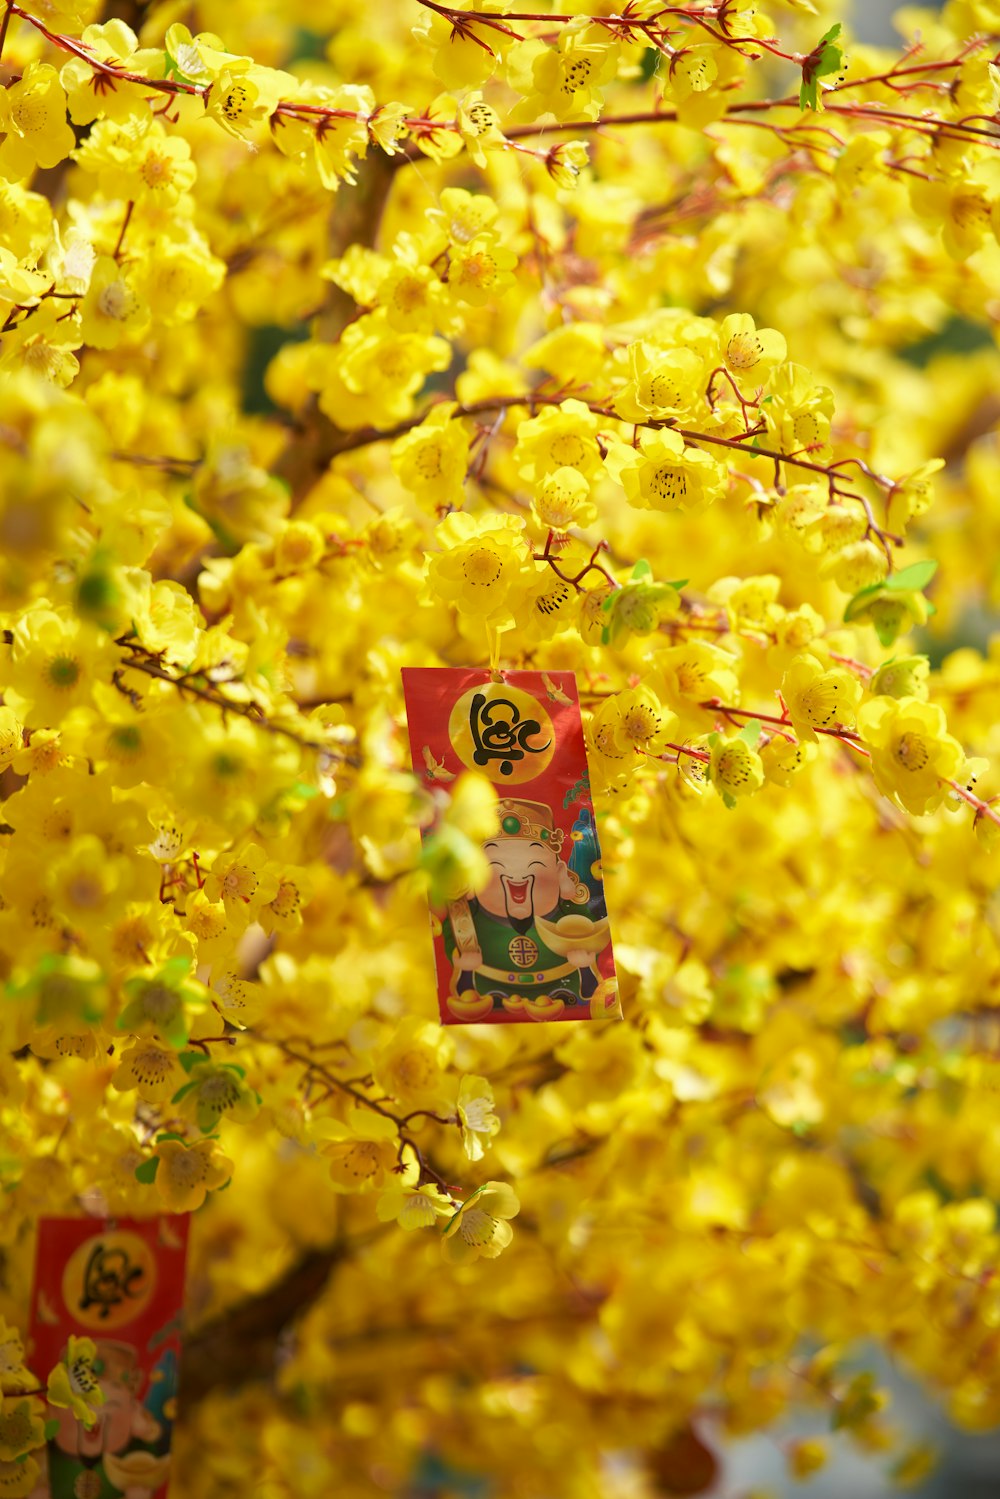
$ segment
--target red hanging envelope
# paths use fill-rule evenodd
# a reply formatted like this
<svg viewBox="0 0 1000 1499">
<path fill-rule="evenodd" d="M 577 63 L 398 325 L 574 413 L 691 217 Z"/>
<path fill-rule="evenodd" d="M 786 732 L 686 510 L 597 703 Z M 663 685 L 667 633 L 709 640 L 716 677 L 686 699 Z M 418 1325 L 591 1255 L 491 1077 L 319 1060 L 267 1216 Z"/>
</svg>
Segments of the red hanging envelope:
<svg viewBox="0 0 1000 1499">
<path fill-rule="evenodd" d="M 176 1396 L 189 1215 L 147 1219 L 42 1218 L 39 1224 L 32 1316 L 29 1337 L 29 1364 L 43 1382 L 65 1352 L 69 1335 L 90 1339 L 95 1345 L 94 1370 L 105 1398 L 90 1430 L 65 1407 L 49 1406 L 46 1414 L 57 1427 L 47 1445 L 33 1499 L 102 1499 L 120 1493 L 163 1499 L 167 1493 Z"/>
<path fill-rule="evenodd" d="M 413 767 L 428 783 L 449 782 L 469 768 L 492 780 L 500 798 L 500 830 L 483 847 L 492 868 L 488 884 L 476 894 L 468 893 L 432 915 L 440 1010 L 443 1023 L 498 1023 L 605 1018 L 620 1015 L 597 832 L 591 796 L 575 675 L 570 672 L 504 671 L 496 680 L 487 670 L 405 668 L 402 673 Z"/>
</svg>

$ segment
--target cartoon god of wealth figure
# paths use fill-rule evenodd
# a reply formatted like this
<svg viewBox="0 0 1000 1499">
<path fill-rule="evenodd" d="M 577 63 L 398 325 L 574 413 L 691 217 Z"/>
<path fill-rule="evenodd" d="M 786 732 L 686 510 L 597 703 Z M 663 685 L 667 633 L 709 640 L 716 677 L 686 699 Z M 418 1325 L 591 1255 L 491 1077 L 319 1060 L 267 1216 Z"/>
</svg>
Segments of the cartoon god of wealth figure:
<svg viewBox="0 0 1000 1499">
<path fill-rule="evenodd" d="M 104 1394 L 104 1404 L 98 1409 L 96 1423 L 88 1430 L 65 1407 L 51 1410 L 58 1427 L 47 1453 L 47 1468 L 31 1499 L 109 1499 L 124 1494 L 126 1499 L 149 1499 L 150 1494 L 161 1489 L 169 1477 L 170 1457 L 150 1450 L 158 1445 L 164 1428 L 138 1396 L 146 1377 L 138 1366 L 136 1348 L 120 1341 L 98 1339 L 96 1367 L 100 1366 L 99 1384 Z"/>
<path fill-rule="evenodd" d="M 602 985 L 596 958 L 609 942 L 609 926 L 602 900 L 596 904 L 589 886 L 572 872 L 562 856 L 563 831 L 555 826 L 551 809 L 543 803 L 507 798 L 499 803 L 500 828 L 496 837 L 483 844 L 490 867 L 490 880 L 477 896 L 452 901 L 442 927 L 446 955 L 453 968 L 447 1007 L 452 1015 L 463 1020 L 480 1020 L 502 1007 L 515 1019 L 556 1020 L 567 1008 L 589 1002 Z"/>
</svg>

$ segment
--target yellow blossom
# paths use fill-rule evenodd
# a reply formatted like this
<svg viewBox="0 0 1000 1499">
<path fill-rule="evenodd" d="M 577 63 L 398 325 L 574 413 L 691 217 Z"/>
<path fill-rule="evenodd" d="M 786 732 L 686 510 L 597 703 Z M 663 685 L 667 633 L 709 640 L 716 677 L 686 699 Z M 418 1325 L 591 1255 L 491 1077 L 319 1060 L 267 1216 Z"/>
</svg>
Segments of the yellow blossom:
<svg viewBox="0 0 1000 1499">
<path fill-rule="evenodd" d="M 451 1264 L 466 1264 L 479 1257 L 496 1258 L 513 1240 L 513 1231 L 508 1220 L 516 1216 L 520 1209 L 520 1203 L 512 1189 L 503 1182 L 488 1182 L 468 1197 L 445 1227 L 443 1243 L 444 1256 Z"/>
<path fill-rule="evenodd" d="M 789 718 L 800 740 L 816 742 L 816 728 L 852 728 L 855 711 L 861 700 L 863 689 L 857 677 L 843 667 L 827 667 L 814 656 L 806 654 L 794 657 L 782 678 L 781 691 Z"/>
<path fill-rule="evenodd" d="M 167 1139 L 157 1144 L 154 1153 L 159 1162 L 155 1178 L 156 1192 L 167 1210 L 174 1213 L 193 1212 L 202 1205 L 208 1192 L 223 1186 L 232 1174 L 234 1164 L 218 1150 L 212 1140 L 202 1140 L 186 1145 L 175 1139 Z"/>
<path fill-rule="evenodd" d="M 469 1159 L 473 1161 L 481 1159 L 484 1153 L 484 1141 L 479 1136 L 484 1136 L 487 1143 L 500 1131 L 501 1123 L 494 1109 L 494 1097 L 492 1088 L 486 1079 L 474 1076 L 464 1076 L 460 1085 L 457 1108 L 464 1148 Z"/>
<path fill-rule="evenodd" d="M 70 1335 L 63 1357 L 47 1377 L 47 1399 L 51 1405 L 69 1408 L 75 1417 L 88 1428 L 95 1424 L 98 1411 L 106 1399 L 93 1366 L 98 1352 L 95 1343 L 89 1338 Z"/>
<path fill-rule="evenodd" d="M 948 731 L 944 711 L 937 705 L 905 697 L 898 699 L 880 696 L 863 704 L 858 714 L 858 724 L 863 743 L 871 753 L 873 774 L 880 791 L 910 812 L 919 814 L 934 810 L 948 795 L 948 782 L 961 776 L 965 760 L 964 750 Z"/>
<path fill-rule="evenodd" d="M 520 584 L 522 570 L 528 562 L 528 552 L 520 534 L 523 524 L 521 518 L 500 516 L 480 522 L 464 512 L 448 515 L 436 528 L 436 535 L 444 550 L 428 559 L 429 586 L 445 600 L 453 603 L 460 612 L 481 618 L 495 625 L 503 623 L 510 618 L 515 593 Z"/>
<path fill-rule="evenodd" d="M 27 1453 L 42 1446 L 45 1441 L 44 1406 L 36 1399 L 8 1400 L 0 1408 L 0 1463 L 15 1463 Z"/>
<path fill-rule="evenodd" d="M 55 68 L 47 63 L 31 61 L 20 80 L 6 88 L 0 95 L 0 130 L 6 132 L 6 138 L 0 146 L 0 176 L 14 181 L 27 177 L 35 167 L 51 168 L 67 157 L 74 148 L 75 138 L 66 117 L 66 95 Z"/>
</svg>

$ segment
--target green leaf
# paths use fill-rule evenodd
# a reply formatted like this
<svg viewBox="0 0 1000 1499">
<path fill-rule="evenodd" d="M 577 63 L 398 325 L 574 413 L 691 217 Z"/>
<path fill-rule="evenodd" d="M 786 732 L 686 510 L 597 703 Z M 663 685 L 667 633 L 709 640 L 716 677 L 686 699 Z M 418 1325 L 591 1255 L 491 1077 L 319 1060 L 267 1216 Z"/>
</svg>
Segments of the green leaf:
<svg viewBox="0 0 1000 1499">
<path fill-rule="evenodd" d="M 800 108 L 818 110 L 818 79 L 823 76 L 838 73 L 843 65 L 843 54 L 841 48 L 834 43 L 841 30 L 841 26 L 838 22 L 828 30 L 802 64 L 802 80 L 799 96 Z"/>
<path fill-rule="evenodd" d="M 933 558 L 913 563 L 887 578 L 883 586 L 892 591 L 921 591 L 928 585 L 938 569 L 938 563 Z"/>
<path fill-rule="evenodd" d="M 44 1422 L 44 1434 L 46 1442 L 52 1441 L 58 1432 L 60 1423 L 57 1419 L 52 1419 Z"/>
<path fill-rule="evenodd" d="M 749 720 L 740 731 L 736 737 L 746 743 L 749 748 L 753 749 L 756 745 L 759 739 L 762 729 L 761 721 L 755 720 Z"/>
<path fill-rule="evenodd" d="M 679 580 L 670 580 L 664 585 L 679 591 L 691 581 L 687 578 Z"/>
<path fill-rule="evenodd" d="M 876 634 L 883 647 L 888 647 L 894 644 L 900 632 L 898 622 L 889 620 L 882 620 L 874 619 L 873 622 Z"/>
<path fill-rule="evenodd" d="M 639 581 L 647 577 L 652 577 L 652 569 L 649 562 L 643 558 L 636 561 L 632 570 L 630 581 Z"/>
<path fill-rule="evenodd" d="M 187 1141 L 184 1135 L 174 1131 L 161 1132 L 157 1137 L 157 1144 L 172 1140 L 178 1141 L 186 1146 Z"/>
<path fill-rule="evenodd" d="M 180 1052 L 177 1059 L 185 1072 L 189 1073 L 198 1062 L 203 1062 L 206 1058 L 202 1052 L 194 1050 Z"/>
<path fill-rule="evenodd" d="M 135 1168 L 135 1178 L 143 1184 L 153 1184 L 160 1164 L 160 1157 L 152 1156 Z"/>
<path fill-rule="evenodd" d="M 196 1080 L 195 1082 L 189 1082 L 182 1086 L 171 1098 L 171 1103 L 175 1104 L 182 1100 L 182 1098 L 200 1085 Z"/>
</svg>

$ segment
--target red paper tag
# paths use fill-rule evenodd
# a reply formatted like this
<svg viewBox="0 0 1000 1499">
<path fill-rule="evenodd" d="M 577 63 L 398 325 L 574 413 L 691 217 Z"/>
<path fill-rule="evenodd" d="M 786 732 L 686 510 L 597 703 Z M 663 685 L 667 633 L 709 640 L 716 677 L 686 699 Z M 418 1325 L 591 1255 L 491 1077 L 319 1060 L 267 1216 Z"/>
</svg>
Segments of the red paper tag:
<svg viewBox="0 0 1000 1499">
<path fill-rule="evenodd" d="M 105 1399 L 89 1431 L 67 1408 L 48 1406 L 46 1415 L 59 1425 L 44 1454 L 41 1477 L 30 1499 L 102 1499 L 116 1493 L 140 1493 L 148 1499 L 167 1496 L 175 1408 L 189 1215 L 173 1215 L 147 1220 L 118 1219 L 42 1218 L 39 1227 L 28 1362 L 42 1381 L 63 1356 L 69 1335 L 91 1339 L 96 1346 L 95 1369 Z"/>
<path fill-rule="evenodd" d="M 612 950 L 575 676 L 570 672 L 508 671 L 497 682 L 484 670 L 406 668 L 402 672 L 413 767 L 427 782 L 446 784 L 467 769 L 479 771 L 495 784 L 500 800 L 500 832 L 483 846 L 492 867 L 489 885 L 432 915 L 441 1018 L 444 1023 L 497 1023 L 604 1018 L 620 1015 Z"/>
</svg>

